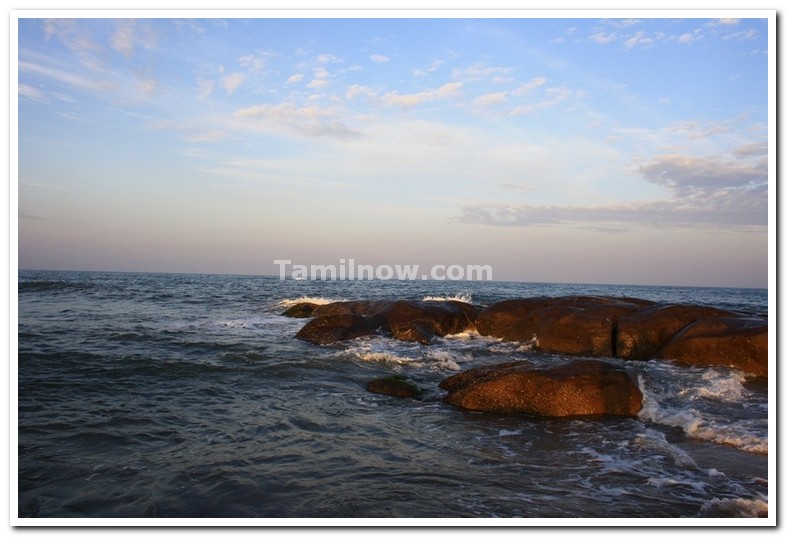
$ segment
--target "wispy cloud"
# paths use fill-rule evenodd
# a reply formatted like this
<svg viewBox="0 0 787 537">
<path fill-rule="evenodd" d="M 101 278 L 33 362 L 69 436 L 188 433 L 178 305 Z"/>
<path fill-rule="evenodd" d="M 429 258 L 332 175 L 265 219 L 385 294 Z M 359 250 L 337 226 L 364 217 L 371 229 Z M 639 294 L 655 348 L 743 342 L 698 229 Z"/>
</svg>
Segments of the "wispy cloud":
<svg viewBox="0 0 787 537">
<path fill-rule="evenodd" d="M 40 89 L 36 87 L 26 84 L 18 84 L 18 93 L 19 97 L 20 97 L 34 101 L 45 103 L 49 101 L 49 100 L 45 93 Z"/>
<path fill-rule="evenodd" d="M 134 48 L 134 25 L 135 23 L 133 19 L 125 19 L 117 22 L 117 27 L 111 41 L 112 48 L 123 55 L 129 57 L 133 54 Z"/>
<path fill-rule="evenodd" d="M 227 95 L 232 95 L 241 85 L 245 79 L 245 75 L 241 73 L 235 72 L 222 77 L 221 83 Z"/>
<path fill-rule="evenodd" d="M 412 107 L 422 104 L 426 102 L 439 100 L 456 96 L 465 83 L 462 82 L 449 82 L 435 89 L 411 94 L 401 94 L 395 91 L 387 93 L 382 96 L 382 102 L 386 105 L 391 106 Z"/>
<path fill-rule="evenodd" d="M 371 61 L 375 63 L 386 63 L 390 61 L 390 58 L 384 55 L 376 54 L 371 54 L 370 57 Z"/>
<path fill-rule="evenodd" d="M 650 226 L 663 227 L 681 227 L 701 225 L 708 227 L 767 226 L 767 198 L 768 190 L 767 159 L 758 159 L 748 162 L 720 157 L 701 158 L 684 155 L 658 155 L 635 169 L 645 181 L 664 187 L 669 196 L 663 200 L 630 202 L 593 206 L 569 205 L 542 205 L 499 203 L 481 203 L 467 204 L 462 207 L 458 220 L 464 223 L 503 226 L 593 226 L 595 230 L 607 225 L 613 228 Z M 747 155 L 758 153 L 754 146 L 744 146 L 739 153 Z"/>
<path fill-rule="evenodd" d="M 312 137 L 354 138 L 360 136 L 359 132 L 351 128 L 342 121 L 341 116 L 336 109 L 313 106 L 298 106 L 292 103 L 281 103 L 279 104 L 265 104 L 248 107 L 239 110 L 234 113 L 234 117 L 241 121 L 235 127 L 273 132 L 285 128 L 291 132 L 301 135 Z"/>
</svg>

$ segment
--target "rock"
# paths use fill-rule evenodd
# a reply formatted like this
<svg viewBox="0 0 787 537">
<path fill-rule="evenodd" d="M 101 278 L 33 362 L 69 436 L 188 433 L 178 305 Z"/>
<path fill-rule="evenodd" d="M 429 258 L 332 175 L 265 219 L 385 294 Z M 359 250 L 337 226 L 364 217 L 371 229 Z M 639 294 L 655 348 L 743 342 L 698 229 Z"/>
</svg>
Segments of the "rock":
<svg viewBox="0 0 787 537">
<path fill-rule="evenodd" d="M 372 316 L 378 313 L 391 304 L 391 301 L 366 300 L 354 300 L 352 301 L 340 301 L 323 304 L 318 304 L 307 302 L 302 302 L 294 305 L 281 314 L 283 316 L 298 318 L 304 318 L 340 314 L 352 314 L 368 316 Z"/>
<path fill-rule="evenodd" d="M 615 356 L 615 333 L 618 318 L 654 303 L 645 300 L 625 298 L 592 296 L 570 296 L 554 298 L 536 298 L 503 301 L 490 306 L 479 313 L 476 324 L 479 334 L 498 337 L 506 341 L 533 342 L 538 350 L 575 355 L 600 356 Z"/>
<path fill-rule="evenodd" d="M 321 345 L 376 334 L 386 335 L 401 340 L 430 344 L 433 339 L 475 328 L 479 334 L 516 342 L 529 343 L 542 352 L 591 357 L 616 357 L 628 360 L 663 358 L 696 365 L 730 365 L 759 376 L 767 376 L 767 318 L 751 317 L 710 307 L 672 304 L 658 304 L 642 299 L 596 296 L 568 296 L 552 298 L 540 297 L 501 301 L 483 308 L 460 301 L 354 300 L 320 305 L 301 303 L 287 310 L 284 315 L 313 318 L 295 337 Z"/>
<path fill-rule="evenodd" d="M 532 334 L 528 334 L 521 328 L 522 320 L 533 312 L 549 305 L 550 299 L 543 297 L 506 300 L 491 304 L 478 313 L 475 322 L 476 329 L 480 335 L 500 338 L 506 341 L 517 341 L 526 342 L 532 339 Z"/>
<path fill-rule="evenodd" d="M 296 335 L 295 338 L 312 343 L 323 345 L 376 334 L 378 327 L 368 318 L 361 315 L 351 314 L 332 314 L 312 318 Z"/>
<path fill-rule="evenodd" d="M 406 398 L 419 398 L 422 393 L 421 389 L 405 377 L 396 375 L 372 380 L 367 383 L 367 390 L 373 393 L 384 394 Z"/>
<path fill-rule="evenodd" d="M 304 318 L 313 317 L 315 309 L 319 307 L 317 304 L 305 302 L 297 303 L 285 311 L 280 315 L 295 318 Z"/>
<path fill-rule="evenodd" d="M 751 374 L 762 377 L 768 377 L 768 328 L 767 321 L 760 318 L 734 317 L 710 317 L 700 319 L 692 323 L 676 334 L 658 353 L 658 358 L 676 361 L 688 365 L 711 366 L 725 366 L 734 367 Z"/>
<path fill-rule="evenodd" d="M 355 300 L 351 301 L 346 301 L 334 302 L 318 306 L 314 311 L 313 316 L 319 316 L 337 314 L 355 314 L 370 317 L 375 315 L 390 305 L 392 301 L 376 300 Z"/>
<path fill-rule="evenodd" d="M 711 317 L 728 317 L 734 314 L 716 308 L 688 305 L 664 304 L 656 304 L 622 316 L 618 320 L 616 342 L 616 351 L 619 358 L 630 360 L 645 360 L 654 358 L 658 352 L 668 340 L 685 327 L 699 319 Z"/>
<path fill-rule="evenodd" d="M 443 399 L 446 403 L 469 410 L 503 413 L 524 413 L 533 415 L 553 417 L 607 416 L 636 416 L 642 407 L 642 393 L 627 372 L 619 366 L 601 360 L 577 360 L 546 367 L 536 367 L 530 364 L 509 363 L 475 372 L 471 370 L 444 380 L 440 386 L 451 392 Z"/>
<path fill-rule="evenodd" d="M 473 327 L 478 310 L 475 306 L 461 301 L 421 301 L 417 302 L 400 300 L 392 303 L 373 318 L 383 331 L 390 333 L 396 339 L 407 341 L 415 341 L 425 344 L 429 344 L 434 336 L 442 336 L 459 333 Z"/>
<path fill-rule="evenodd" d="M 543 351 L 574 355 L 615 357 L 615 330 L 618 318 L 622 315 L 634 311 L 636 306 L 629 304 L 608 304 L 606 305 L 594 305 L 584 308 L 557 305 L 535 311 L 523 320 L 523 326 L 531 327 L 534 338 L 535 348 Z"/>
</svg>

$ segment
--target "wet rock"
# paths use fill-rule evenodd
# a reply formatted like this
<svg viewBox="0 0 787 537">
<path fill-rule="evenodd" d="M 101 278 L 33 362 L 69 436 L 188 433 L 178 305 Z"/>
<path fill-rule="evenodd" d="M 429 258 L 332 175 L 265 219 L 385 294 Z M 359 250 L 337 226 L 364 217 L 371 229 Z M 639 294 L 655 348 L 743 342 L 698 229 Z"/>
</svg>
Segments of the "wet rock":
<svg viewBox="0 0 787 537">
<path fill-rule="evenodd" d="M 469 410 L 503 413 L 521 413 L 551 417 L 607 416 L 636 416 L 642 407 L 642 394 L 634 381 L 624 369 L 608 362 L 597 360 L 576 360 L 547 367 L 536 367 L 530 364 L 505 363 L 497 368 L 484 368 L 480 371 L 468 371 L 444 380 L 440 386 L 451 392 L 443 399 L 446 403 Z"/>
<path fill-rule="evenodd" d="M 600 356 L 615 356 L 615 347 L 617 322 L 620 317 L 654 303 L 638 299 L 592 296 L 567 296 L 569 297 L 546 298 L 542 297 L 518 300 L 509 300 L 490 305 L 477 316 L 476 325 L 479 334 L 501 338 L 505 341 L 532 342 L 538 350 L 575 355 Z"/>
<path fill-rule="evenodd" d="M 382 378 L 373 379 L 367 383 L 367 390 L 373 393 L 390 395 L 405 398 L 419 398 L 423 391 L 416 385 L 405 377 L 396 375 Z"/>
<path fill-rule="evenodd" d="M 616 342 L 616 351 L 619 358 L 630 360 L 645 360 L 654 358 L 662 347 L 681 330 L 690 324 L 700 319 L 718 317 L 727 317 L 735 315 L 717 308 L 689 305 L 665 304 L 656 304 L 622 316 L 618 320 Z"/>
<path fill-rule="evenodd" d="M 762 377 L 768 377 L 768 328 L 767 321 L 760 318 L 734 317 L 711 317 L 697 320 L 676 334 L 658 353 L 658 358 L 672 360 L 689 365 L 734 367 L 751 374 Z"/>
<path fill-rule="evenodd" d="M 517 341 L 526 342 L 533 338 L 533 334 L 528 332 L 527 328 L 522 326 L 522 320 L 534 311 L 547 307 L 550 303 L 550 299 L 543 297 L 536 298 L 514 299 L 497 302 L 488 306 L 479 312 L 475 321 L 476 328 L 480 335 L 500 338 L 506 341 Z"/>
<path fill-rule="evenodd" d="M 376 334 L 378 327 L 368 318 L 361 315 L 349 314 L 332 314 L 312 318 L 296 335 L 295 338 L 315 344 L 323 345 Z"/>
<path fill-rule="evenodd" d="M 280 315 L 293 318 L 304 318 L 313 317 L 315 309 L 319 307 L 319 305 L 313 303 L 305 302 L 300 303 L 296 304 L 289 308 Z"/>
<path fill-rule="evenodd" d="M 523 324 L 532 328 L 536 348 L 543 351 L 574 355 L 615 357 L 615 330 L 618 318 L 622 315 L 634 311 L 636 306 L 629 304 L 609 304 L 607 305 L 595 305 L 585 308 L 556 305 L 536 311 L 523 320 Z"/>
<path fill-rule="evenodd" d="M 369 317 L 376 315 L 390 305 L 392 301 L 378 300 L 354 300 L 352 301 L 346 301 L 334 302 L 318 306 L 314 311 L 313 316 L 320 316 L 336 314 L 352 314 L 361 315 Z"/>
<path fill-rule="evenodd" d="M 418 302 L 399 300 L 391 304 L 374 317 L 375 321 L 383 331 L 390 333 L 393 338 L 405 341 L 415 341 L 425 344 L 429 344 L 434 336 L 443 336 L 462 332 L 473 327 L 478 310 L 475 306 L 461 301 L 422 301 Z"/>
</svg>

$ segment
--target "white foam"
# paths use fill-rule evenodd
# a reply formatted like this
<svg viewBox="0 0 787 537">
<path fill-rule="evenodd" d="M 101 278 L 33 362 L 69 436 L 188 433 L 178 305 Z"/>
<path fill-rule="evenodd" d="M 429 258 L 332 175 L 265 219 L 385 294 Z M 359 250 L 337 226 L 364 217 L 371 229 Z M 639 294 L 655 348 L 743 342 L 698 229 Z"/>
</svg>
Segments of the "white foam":
<svg viewBox="0 0 787 537">
<path fill-rule="evenodd" d="M 705 502 L 700 511 L 701 515 L 707 517 L 719 517 L 748 518 L 767 516 L 768 512 L 768 504 L 766 500 L 756 498 L 752 499 L 734 498 L 725 498 L 723 499 L 715 498 Z"/>
<path fill-rule="evenodd" d="M 647 482 L 650 485 L 659 488 L 666 486 L 682 486 L 689 487 L 699 492 L 704 493 L 705 491 L 705 483 L 697 481 L 678 480 L 670 478 L 660 478 L 650 477 Z"/>
<path fill-rule="evenodd" d="M 460 292 L 452 296 L 427 296 L 422 299 L 425 301 L 458 301 L 468 303 L 472 303 L 472 294 L 469 292 Z"/>
<path fill-rule="evenodd" d="M 429 350 L 426 354 L 433 366 L 445 370 L 457 371 L 461 369 L 460 365 L 456 361 L 453 355 L 443 350 Z M 463 362 L 467 360 L 459 360 Z"/>
<path fill-rule="evenodd" d="M 290 299 L 284 299 L 278 302 L 278 307 L 288 308 L 301 303 L 311 303 L 319 305 L 323 305 L 329 303 L 342 301 L 343 300 L 331 299 L 323 297 L 310 297 L 302 296 L 302 297 Z"/>
<path fill-rule="evenodd" d="M 506 436 L 513 436 L 522 435 L 522 430 L 511 430 L 501 429 L 499 432 L 499 436 L 503 437 Z"/>
<path fill-rule="evenodd" d="M 768 439 L 746 430 L 746 422 L 720 423 L 702 414 L 699 410 L 690 407 L 672 408 L 661 404 L 662 400 L 659 395 L 649 390 L 642 376 L 638 379 L 643 396 L 643 406 L 639 414 L 641 419 L 664 425 L 681 428 L 688 437 L 720 444 L 728 444 L 747 452 L 768 454 Z"/>
<path fill-rule="evenodd" d="M 699 380 L 703 383 L 699 385 L 685 388 L 678 393 L 682 396 L 711 398 L 726 401 L 738 401 L 742 400 L 745 394 L 745 374 L 738 370 L 732 369 L 723 371 L 711 369 L 702 374 Z"/>
<path fill-rule="evenodd" d="M 361 360 L 367 362 L 375 362 L 391 364 L 399 366 L 408 365 L 414 365 L 413 360 L 409 358 L 386 352 L 361 352 L 353 351 L 354 355 Z"/>
</svg>

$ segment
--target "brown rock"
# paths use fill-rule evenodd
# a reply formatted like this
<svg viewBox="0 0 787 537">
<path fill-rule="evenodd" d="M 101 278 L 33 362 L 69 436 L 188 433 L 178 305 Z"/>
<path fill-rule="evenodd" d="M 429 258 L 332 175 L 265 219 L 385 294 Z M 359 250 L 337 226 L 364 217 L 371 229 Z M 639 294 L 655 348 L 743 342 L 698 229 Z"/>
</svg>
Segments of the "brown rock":
<svg viewBox="0 0 787 537">
<path fill-rule="evenodd" d="M 377 300 L 354 300 L 352 301 L 344 301 L 336 302 L 320 305 L 315 309 L 313 315 L 318 316 L 338 314 L 351 314 L 367 316 L 372 316 L 377 314 L 391 304 L 391 301 Z"/>
<path fill-rule="evenodd" d="M 418 302 L 399 300 L 391 304 L 374 317 L 375 321 L 383 330 L 388 332 L 396 339 L 407 341 L 417 341 L 427 345 L 435 335 L 442 336 L 461 332 L 474 326 L 473 322 L 477 314 L 477 308 L 470 304 L 458 301 L 422 301 Z"/>
<path fill-rule="evenodd" d="M 440 386 L 453 390 L 443 399 L 447 403 L 464 409 L 502 413 L 522 413 L 554 417 L 614 415 L 619 416 L 636 416 L 642 406 L 642 393 L 626 371 L 620 367 L 607 362 L 595 360 L 578 360 L 568 363 L 539 368 L 529 365 L 503 364 L 497 372 L 488 367 L 477 374 L 462 373 L 459 380 L 446 379 Z"/>
<path fill-rule="evenodd" d="M 295 338 L 312 343 L 322 345 L 376 334 L 377 326 L 368 318 L 360 315 L 350 314 L 333 314 L 313 318 L 296 334 Z"/>
<path fill-rule="evenodd" d="M 535 311 L 522 320 L 521 328 L 532 334 L 536 348 L 548 352 L 554 352 L 573 355 L 598 356 L 615 356 L 615 331 L 619 317 L 636 310 L 637 306 L 627 303 L 617 303 L 612 302 L 605 304 L 591 304 L 585 308 L 557 305 Z"/>
<path fill-rule="evenodd" d="M 605 356 L 615 356 L 615 332 L 618 318 L 654 303 L 639 299 L 593 296 L 566 296 L 568 297 L 546 298 L 542 297 L 518 300 L 508 300 L 493 304 L 480 312 L 476 321 L 476 328 L 480 334 L 501 338 L 505 341 L 533 342 L 541 350 L 576 355 Z"/>
<path fill-rule="evenodd" d="M 529 341 L 533 335 L 524 335 L 521 327 L 522 321 L 526 316 L 535 311 L 549 305 L 550 299 L 542 297 L 506 300 L 491 304 L 478 313 L 475 322 L 476 328 L 480 335 L 500 338 L 506 341 Z"/>
<path fill-rule="evenodd" d="M 304 318 L 313 317 L 315 309 L 319 307 L 317 304 L 305 302 L 297 303 L 285 311 L 280 315 L 295 318 Z"/>
<path fill-rule="evenodd" d="M 768 377 L 768 322 L 760 318 L 732 317 L 711 317 L 698 320 L 683 329 L 658 352 L 658 358 L 673 360 L 689 365 L 734 367 L 748 373 L 763 377 Z"/>
<path fill-rule="evenodd" d="M 616 342 L 616 353 L 619 358 L 634 360 L 645 360 L 654 358 L 659 350 L 679 331 L 699 319 L 711 317 L 728 317 L 735 314 L 714 308 L 690 305 L 662 304 L 656 304 L 622 316 L 618 320 Z"/>
</svg>

